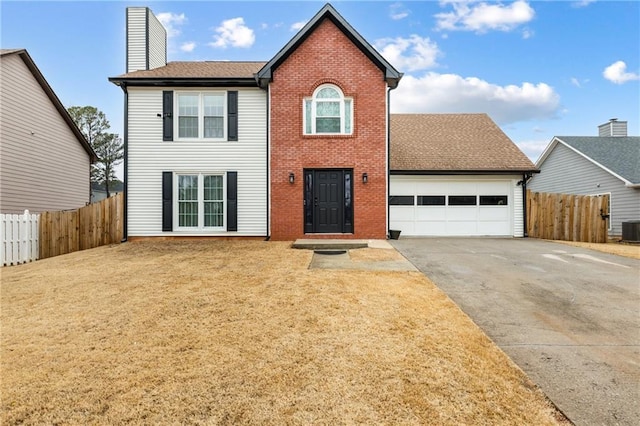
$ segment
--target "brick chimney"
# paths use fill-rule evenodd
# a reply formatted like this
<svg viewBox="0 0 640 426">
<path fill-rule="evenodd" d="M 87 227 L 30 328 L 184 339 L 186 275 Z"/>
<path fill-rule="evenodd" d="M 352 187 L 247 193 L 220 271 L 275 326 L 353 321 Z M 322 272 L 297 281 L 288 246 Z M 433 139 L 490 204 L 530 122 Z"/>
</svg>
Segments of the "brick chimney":
<svg viewBox="0 0 640 426">
<path fill-rule="evenodd" d="M 167 65 L 167 34 L 165 29 L 150 9 L 146 7 L 128 7 L 126 10 L 126 69 L 127 73 L 140 70 L 149 70 Z"/>
<path fill-rule="evenodd" d="M 616 118 L 612 118 L 606 123 L 598 126 L 599 133 L 599 137 L 627 137 L 627 121 L 620 121 Z"/>
</svg>

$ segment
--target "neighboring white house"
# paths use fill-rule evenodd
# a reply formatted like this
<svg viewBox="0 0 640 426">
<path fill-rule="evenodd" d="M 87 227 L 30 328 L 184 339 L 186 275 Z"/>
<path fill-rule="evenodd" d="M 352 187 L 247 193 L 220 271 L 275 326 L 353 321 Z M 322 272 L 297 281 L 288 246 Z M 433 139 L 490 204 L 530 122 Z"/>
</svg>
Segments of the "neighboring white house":
<svg viewBox="0 0 640 426">
<path fill-rule="evenodd" d="M 586 195 L 609 194 L 610 200 L 609 236 L 618 236 L 622 235 L 622 222 L 640 220 L 640 136 L 627 136 L 627 122 L 614 119 L 599 126 L 599 136 L 555 136 L 548 145 L 536 164 L 542 173 L 533 177 L 528 187 L 534 191 Z"/>
<path fill-rule="evenodd" d="M 33 213 L 80 208 L 90 202 L 90 164 L 97 159 L 95 154 L 25 49 L 1 49 L 0 54 L 0 75 L 2 79 L 0 86 L 0 213 L 19 214 L 26 209 Z"/>
</svg>

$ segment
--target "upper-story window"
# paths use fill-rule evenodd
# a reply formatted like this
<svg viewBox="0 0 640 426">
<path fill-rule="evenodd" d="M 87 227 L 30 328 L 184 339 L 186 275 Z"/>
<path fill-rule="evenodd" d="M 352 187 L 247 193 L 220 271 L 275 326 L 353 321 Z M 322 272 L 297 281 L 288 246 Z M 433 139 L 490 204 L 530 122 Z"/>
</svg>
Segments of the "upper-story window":
<svg viewBox="0 0 640 426">
<path fill-rule="evenodd" d="M 353 102 L 352 98 L 345 97 L 340 89 L 334 85 L 326 84 L 318 87 L 311 98 L 304 99 L 304 134 L 310 135 L 317 134 L 343 134 L 348 135 L 352 134 Z"/>
<path fill-rule="evenodd" d="M 179 139 L 221 139 L 225 138 L 225 92 L 184 92 L 182 93 L 177 93 L 176 111 L 177 119 L 177 133 Z"/>
</svg>

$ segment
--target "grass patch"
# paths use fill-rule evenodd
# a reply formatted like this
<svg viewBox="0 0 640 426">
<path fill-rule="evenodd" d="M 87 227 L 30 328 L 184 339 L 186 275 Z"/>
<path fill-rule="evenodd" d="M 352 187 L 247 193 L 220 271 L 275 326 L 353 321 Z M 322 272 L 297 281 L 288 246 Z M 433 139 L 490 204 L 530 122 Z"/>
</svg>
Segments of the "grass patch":
<svg viewBox="0 0 640 426">
<path fill-rule="evenodd" d="M 556 240 L 554 242 L 577 247 L 587 248 L 588 249 L 635 259 L 640 259 L 640 245 L 616 242 L 600 243 L 593 243 L 579 242 Z"/>
<path fill-rule="evenodd" d="M 290 249 L 286 242 L 144 241 L 78 252 L 2 270 L 0 319 L 2 326 L 0 354 L 2 358 L 1 424 L 68 423 L 311 424 L 556 424 L 558 414 L 537 388 L 446 295 L 420 273 L 308 269 L 312 251 Z"/>
</svg>

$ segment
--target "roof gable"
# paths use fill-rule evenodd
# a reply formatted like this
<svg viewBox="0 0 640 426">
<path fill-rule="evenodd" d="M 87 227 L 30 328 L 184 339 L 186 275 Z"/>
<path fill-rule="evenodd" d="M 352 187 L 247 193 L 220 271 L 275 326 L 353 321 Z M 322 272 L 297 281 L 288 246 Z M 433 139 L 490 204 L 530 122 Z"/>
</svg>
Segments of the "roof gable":
<svg viewBox="0 0 640 426">
<path fill-rule="evenodd" d="M 536 164 L 540 169 L 548 156 L 559 142 L 578 155 L 582 156 L 596 165 L 627 184 L 634 185 L 640 184 L 640 137 L 591 137 L 569 136 L 555 136 Z"/>
<path fill-rule="evenodd" d="M 21 58 L 31 73 L 67 125 L 76 137 L 78 141 L 83 147 L 89 156 L 92 163 L 98 160 L 97 156 L 89 144 L 84 136 L 80 131 L 63 105 L 57 96 L 35 64 L 33 60 L 25 49 L 0 49 L 0 57 L 15 54 Z"/>
<path fill-rule="evenodd" d="M 391 172 L 470 173 L 513 173 L 537 171 L 534 165 L 486 114 L 391 114 L 390 128 L 391 160 Z"/>
<path fill-rule="evenodd" d="M 292 52 L 296 50 L 320 24 L 325 19 L 329 19 L 383 72 L 384 78 L 387 83 L 391 88 L 396 88 L 403 74 L 399 72 L 388 62 L 331 6 L 328 2 L 267 64 L 257 73 L 256 78 L 260 87 L 266 87 L 272 79 L 273 71 L 290 56 Z"/>
</svg>

